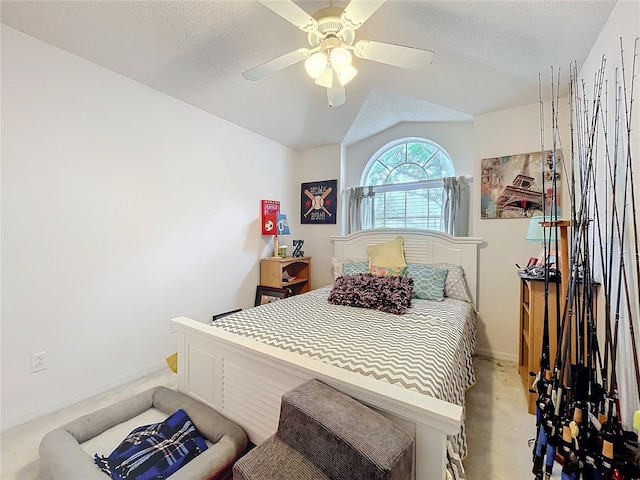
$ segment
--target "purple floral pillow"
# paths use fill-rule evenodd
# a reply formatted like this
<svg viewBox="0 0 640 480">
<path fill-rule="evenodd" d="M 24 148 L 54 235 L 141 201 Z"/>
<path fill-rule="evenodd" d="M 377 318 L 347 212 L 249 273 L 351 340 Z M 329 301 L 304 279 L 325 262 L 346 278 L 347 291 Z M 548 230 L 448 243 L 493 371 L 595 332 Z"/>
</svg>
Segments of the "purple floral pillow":
<svg viewBox="0 0 640 480">
<path fill-rule="evenodd" d="M 328 298 L 329 303 L 348 306 L 375 309 L 392 314 L 405 314 L 411 303 L 414 282 L 411 278 L 404 276 L 389 276 L 383 277 L 367 273 L 362 273 L 346 276 L 341 276 L 336 279 Z"/>
</svg>

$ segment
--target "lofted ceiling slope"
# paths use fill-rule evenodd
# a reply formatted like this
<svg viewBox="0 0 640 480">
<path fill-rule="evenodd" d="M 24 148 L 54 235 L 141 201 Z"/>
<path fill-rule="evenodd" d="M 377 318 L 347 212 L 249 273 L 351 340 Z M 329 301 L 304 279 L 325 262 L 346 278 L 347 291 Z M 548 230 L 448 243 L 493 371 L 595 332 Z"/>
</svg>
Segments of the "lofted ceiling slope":
<svg viewBox="0 0 640 480">
<path fill-rule="evenodd" d="M 1 19 L 4 24 L 299 151 L 330 144 L 349 145 L 404 121 L 470 121 L 475 115 L 538 102 L 538 74 L 546 85 L 551 84 L 551 67 L 567 70 L 572 61 L 581 66 L 616 2 L 611 0 L 463 1 L 387 0 L 356 33 L 356 40 L 366 39 L 412 46 L 435 51 L 434 61 L 425 71 L 411 71 L 357 58 L 353 61 L 360 73 L 346 87 L 346 105 L 328 108 L 325 89 L 314 84 L 300 63 L 251 83 L 240 76 L 243 71 L 295 49 L 308 46 L 306 34 L 256 1 L 1 1 Z M 331 4 L 327 1 L 296 1 L 309 15 Z M 349 2 L 333 1 L 331 5 L 343 7 Z"/>
</svg>

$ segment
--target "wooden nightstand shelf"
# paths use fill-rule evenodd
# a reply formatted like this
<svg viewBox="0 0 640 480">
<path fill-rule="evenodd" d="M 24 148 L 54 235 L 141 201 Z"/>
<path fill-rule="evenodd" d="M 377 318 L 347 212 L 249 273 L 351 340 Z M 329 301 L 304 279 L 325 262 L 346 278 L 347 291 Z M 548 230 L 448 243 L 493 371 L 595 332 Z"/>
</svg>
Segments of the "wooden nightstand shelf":
<svg viewBox="0 0 640 480">
<path fill-rule="evenodd" d="M 540 358 L 542 350 L 542 343 L 544 323 L 544 280 L 520 274 L 520 326 L 519 371 L 527 400 L 529 413 L 534 414 L 536 409 L 537 394 L 528 392 L 534 380 L 530 372 L 537 374 L 540 370 Z M 558 294 L 562 295 L 560 309 L 564 309 L 564 298 L 566 294 L 561 288 L 561 283 L 550 280 L 548 293 L 549 327 L 549 338 L 550 366 L 553 370 L 555 360 L 557 343 L 556 310 L 556 298 Z M 599 284 L 595 282 L 592 287 L 593 311 L 597 312 L 597 296 Z M 586 349 L 587 334 L 585 330 L 583 337 Z M 571 334 L 573 343 L 575 341 L 575 327 Z M 575 295 L 582 296 L 582 286 Z M 575 364 L 575 357 L 570 361 Z M 572 357 L 576 356 L 574 351 Z"/>
<path fill-rule="evenodd" d="M 538 373 L 540 369 L 540 358 L 542 350 L 542 345 L 544 322 L 544 311 L 545 305 L 544 296 L 545 280 L 520 275 L 520 324 L 519 371 L 527 401 L 529 413 L 535 414 L 537 394 L 528 392 L 535 378 L 530 376 L 530 372 Z M 556 333 L 556 297 L 558 293 L 559 282 L 549 281 L 548 287 L 550 359 L 552 365 L 555 358 L 557 340 Z"/>
<path fill-rule="evenodd" d="M 311 279 L 311 257 L 287 257 L 283 258 L 277 257 L 275 258 L 266 258 L 261 260 L 260 273 L 260 285 L 279 288 L 287 288 L 291 289 L 291 295 L 295 295 L 307 292 L 311 290 L 310 277 Z M 284 276 L 295 277 L 288 281 L 283 280 Z"/>
</svg>

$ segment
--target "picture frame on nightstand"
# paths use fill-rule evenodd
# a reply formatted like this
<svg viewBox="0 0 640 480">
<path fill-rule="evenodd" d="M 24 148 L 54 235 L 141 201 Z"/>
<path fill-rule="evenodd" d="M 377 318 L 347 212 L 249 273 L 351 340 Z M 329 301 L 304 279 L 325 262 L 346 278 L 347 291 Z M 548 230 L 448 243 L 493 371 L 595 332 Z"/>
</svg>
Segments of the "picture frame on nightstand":
<svg viewBox="0 0 640 480">
<path fill-rule="evenodd" d="M 259 306 L 262 305 L 286 298 L 291 295 L 291 289 L 285 287 L 281 288 L 258 285 L 256 291 L 255 302 L 255 306 Z"/>
</svg>

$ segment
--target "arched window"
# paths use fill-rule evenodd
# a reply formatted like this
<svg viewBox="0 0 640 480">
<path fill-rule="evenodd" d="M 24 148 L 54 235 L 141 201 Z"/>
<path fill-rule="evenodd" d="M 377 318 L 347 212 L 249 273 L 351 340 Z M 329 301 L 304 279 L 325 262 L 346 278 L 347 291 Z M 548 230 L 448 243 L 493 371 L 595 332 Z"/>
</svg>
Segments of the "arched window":
<svg viewBox="0 0 640 480">
<path fill-rule="evenodd" d="M 373 200 L 372 228 L 397 228 L 401 227 L 420 228 L 444 231 L 443 209 L 446 201 L 443 179 L 455 175 L 453 164 L 447 152 L 437 144 L 426 139 L 413 138 L 399 140 L 386 145 L 373 156 L 364 169 L 361 180 L 361 186 L 372 186 L 375 193 Z"/>
</svg>

